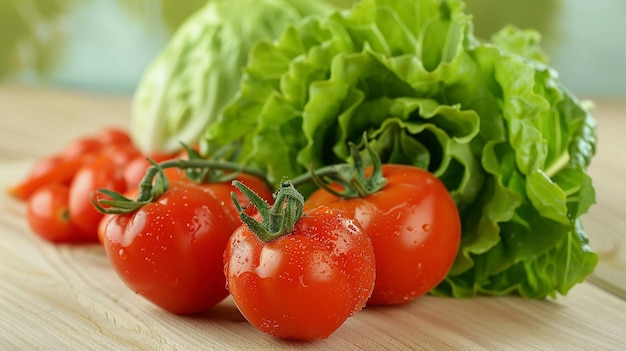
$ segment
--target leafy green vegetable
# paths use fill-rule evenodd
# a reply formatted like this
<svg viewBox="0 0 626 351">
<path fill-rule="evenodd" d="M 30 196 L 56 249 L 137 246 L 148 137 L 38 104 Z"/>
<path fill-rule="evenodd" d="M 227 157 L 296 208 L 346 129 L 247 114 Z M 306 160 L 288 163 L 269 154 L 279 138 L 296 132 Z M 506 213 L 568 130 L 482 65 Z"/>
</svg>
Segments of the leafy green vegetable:
<svg viewBox="0 0 626 351">
<path fill-rule="evenodd" d="M 238 87 L 242 67 L 246 62 L 250 47 L 256 40 L 277 38 L 287 25 L 301 20 L 305 15 L 328 14 L 334 8 L 322 2 L 304 2 L 297 0 L 212 0 L 186 20 L 165 48 L 145 72 L 133 98 L 133 112 L 130 130 L 134 141 L 145 152 L 179 150 L 181 141 L 190 145 L 197 142 L 203 130 L 215 117 L 224 104 L 232 98 Z"/>
<path fill-rule="evenodd" d="M 309 166 L 320 166 L 349 161 L 347 141 L 357 142 L 365 130 L 384 162 L 412 164 L 428 169 L 442 179 L 457 203 L 463 223 L 462 245 L 452 271 L 433 294 L 459 296 L 514 294 L 535 299 L 565 293 L 594 270 L 598 257 L 590 249 L 579 219 L 595 201 L 594 190 L 586 169 L 595 151 L 596 131 L 594 119 L 577 99 L 562 86 L 555 71 L 547 65 L 538 33 L 506 26 L 488 41 L 478 40 L 472 33 L 471 17 L 465 14 L 461 0 L 364 0 L 348 11 L 336 13 L 324 19 L 308 18 L 295 26 L 288 27 L 277 42 L 262 41 L 253 47 L 238 94 L 204 135 L 208 151 L 230 143 L 241 143 L 241 161 L 266 170 L 272 182 L 306 172 Z"/>
</svg>

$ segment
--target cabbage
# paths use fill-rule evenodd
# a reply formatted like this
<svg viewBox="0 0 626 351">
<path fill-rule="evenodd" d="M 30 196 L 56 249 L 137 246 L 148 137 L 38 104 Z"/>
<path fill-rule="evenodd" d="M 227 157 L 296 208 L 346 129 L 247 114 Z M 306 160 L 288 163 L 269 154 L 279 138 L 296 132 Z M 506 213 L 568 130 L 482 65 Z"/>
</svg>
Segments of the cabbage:
<svg viewBox="0 0 626 351">
<path fill-rule="evenodd" d="M 246 62 L 249 49 L 256 40 L 277 38 L 287 25 L 299 21 L 306 15 L 330 13 L 331 7 L 323 2 L 302 2 L 298 0 L 215 0 L 209 2 L 185 21 L 164 49 L 146 70 L 135 92 L 130 129 L 133 140 L 142 151 L 146 152 L 179 150 L 181 141 L 191 145 L 198 140 L 204 128 L 213 121 L 222 107 L 237 91 L 242 67 Z"/>
<path fill-rule="evenodd" d="M 534 299 L 564 294 L 594 270 L 598 257 L 591 250 L 579 217 L 595 202 L 594 188 L 586 170 L 595 151 L 596 125 L 585 106 L 563 86 L 541 50 L 539 33 L 507 26 L 487 41 L 474 37 L 471 17 L 466 14 L 461 0 L 364 0 L 348 11 L 338 12 L 322 19 L 310 18 L 287 28 L 277 41 L 261 41 L 253 47 L 236 98 L 224 107 L 222 114 L 207 127 L 203 140 L 208 151 L 236 142 L 241 147 L 240 162 L 265 170 L 270 180 L 277 184 L 283 176 L 294 177 L 316 167 L 349 161 L 348 141 L 358 142 L 365 131 L 384 162 L 410 164 L 430 170 L 444 182 L 457 204 L 462 220 L 462 243 L 455 264 L 446 279 L 431 293 L 458 297 L 515 294 Z"/>
</svg>

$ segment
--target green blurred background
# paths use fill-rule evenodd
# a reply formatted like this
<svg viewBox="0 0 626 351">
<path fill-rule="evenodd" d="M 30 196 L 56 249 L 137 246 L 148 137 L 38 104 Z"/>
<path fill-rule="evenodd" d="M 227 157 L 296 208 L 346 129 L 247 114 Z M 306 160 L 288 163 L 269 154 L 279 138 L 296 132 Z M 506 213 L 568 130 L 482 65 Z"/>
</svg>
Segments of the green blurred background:
<svg viewBox="0 0 626 351">
<path fill-rule="evenodd" d="M 0 0 L 0 85 L 14 82 L 120 94 L 132 94 L 145 68 L 159 52 L 182 21 L 208 0 Z M 586 98 L 596 98 L 626 100 L 626 0 L 466 0 L 467 12 L 473 14 L 476 34 L 485 38 L 508 22 L 523 28 L 534 28 L 541 32 L 544 38 L 542 45 L 565 85 L 577 95 Z M 349 6 L 353 0 L 327 0 L 343 7 Z"/>
</svg>

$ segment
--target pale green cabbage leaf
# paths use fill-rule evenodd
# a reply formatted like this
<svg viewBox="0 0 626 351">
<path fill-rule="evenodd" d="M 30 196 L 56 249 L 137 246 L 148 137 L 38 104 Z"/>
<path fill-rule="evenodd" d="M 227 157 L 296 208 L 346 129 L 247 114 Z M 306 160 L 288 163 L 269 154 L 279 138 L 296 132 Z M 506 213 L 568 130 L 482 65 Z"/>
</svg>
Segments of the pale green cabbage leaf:
<svg viewBox="0 0 626 351">
<path fill-rule="evenodd" d="M 205 127 L 213 121 L 225 103 L 230 100 L 238 88 L 242 69 L 246 62 L 249 49 L 258 39 L 276 39 L 288 25 L 300 21 L 304 16 L 327 14 L 334 8 L 323 2 L 304 2 L 297 0 L 213 0 L 197 11 L 184 22 L 161 52 L 144 73 L 134 94 L 130 130 L 134 142 L 143 152 L 168 151 L 180 150 L 182 142 L 190 145 L 197 142 Z"/>
</svg>

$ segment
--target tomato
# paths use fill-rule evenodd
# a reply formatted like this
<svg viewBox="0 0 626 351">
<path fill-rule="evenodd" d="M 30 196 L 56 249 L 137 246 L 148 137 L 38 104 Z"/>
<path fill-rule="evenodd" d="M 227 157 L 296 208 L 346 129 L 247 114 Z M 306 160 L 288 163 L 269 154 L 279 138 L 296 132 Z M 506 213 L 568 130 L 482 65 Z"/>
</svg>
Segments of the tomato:
<svg viewBox="0 0 626 351">
<path fill-rule="evenodd" d="M 61 154 L 67 159 L 72 159 L 80 157 L 86 155 L 94 155 L 100 152 L 103 146 L 103 144 L 96 139 L 91 137 L 83 137 L 75 140 L 65 147 Z"/>
<path fill-rule="evenodd" d="M 114 219 L 116 215 L 112 214 L 104 214 L 98 225 L 97 234 L 98 238 L 98 242 L 104 246 L 105 240 L 105 235 L 106 229 L 108 222 Z M 123 195 L 123 196 L 129 199 L 135 199 L 137 196 L 139 188 L 135 187 L 127 190 Z M 97 191 L 93 193 L 92 192 L 94 199 L 97 199 L 101 194 Z"/>
<path fill-rule="evenodd" d="M 111 221 L 115 218 L 115 214 L 105 214 L 102 218 L 98 224 L 97 232 L 98 242 L 104 246 L 106 234 L 106 229 L 110 221 Z"/>
<path fill-rule="evenodd" d="M 95 139 L 104 145 L 132 144 L 132 140 L 129 134 L 126 130 L 120 128 L 114 127 L 110 127 L 104 129 L 100 131 L 95 135 Z"/>
<path fill-rule="evenodd" d="M 69 193 L 69 208 L 71 219 L 87 236 L 85 240 L 97 241 L 97 233 L 99 223 L 103 216 L 93 205 L 90 200 L 91 193 L 101 188 L 104 188 L 121 193 L 126 192 L 126 182 L 123 176 L 122 169 L 118 167 L 107 157 L 101 155 L 86 163 L 77 171 L 71 183 Z"/>
<path fill-rule="evenodd" d="M 69 184 L 77 172 L 91 156 L 89 155 L 84 155 L 75 158 L 49 161 L 52 164 L 37 166 L 31 175 L 21 182 L 8 188 L 8 193 L 21 200 L 26 200 L 37 190 L 41 187 L 48 184 L 53 183 Z"/>
<path fill-rule="evenodd" d="M 295 224 L 291 231 L 268 242 L 263 241 L 246 225 L 239 227 L 232 235 L 224 255 L 224 269 L 229 290 L 237 307 L 251 324 L 265 333 L 282 338 L 306 340 L 328 337 L 350 316 L 363 308 L 372 291 L 376 274 L 372 243 L 357 222 L 337 210 L 326 207 L 319 207 L 305 213 Z M 277 206 L 284 206 L 277 200 Z"/>
<path fill-rule="evenodd" d="M 64 156 L 60 154 L 53 154 L 39 159 L 33 166 L 28 174 L 27 179 L 32 179 L 43 175 L 50 172 L 53 169 L 61 165 L 64 160 Z"/>
<path fill-rule="evenodd" d="M 138 185 L 145 175 L 147 169 L 152 164 L 148 161 L 148 157 L 155 162 L 159 163 L 173 158 L 175 156 L 171 154 L 162 154 L 152 154 L 146 157 L 142 155 L 134 158 L 124 166 L 124 177 L 126 180 L 128 189 L 130 189 L 138 186 Z M 184 178 L 184 171 L 177 168 L 169 168 L 164 170 L 169 180 L 171 180 Z"/>
<path fill-rule="evenodd" d="M 211 192 L 215 194 L 218 197 L 227 199 L 224 204 L 226 206 L 237 214 L 237 210 L 230 195 L 233 191 L 241 206 L 245 208 L 244 212 L 249 215 L 252 215 L 256 213 L 256 208 L 250 205 L 250 201 L 238 188 L 233 188 L 230 182 L 220 182 L 216 183 L 211 183 L 203 185 L 209 187 Z M 241 173 L 235 178 L 239 181 L 243 183 L 263 199 L 271 205 L 273 202 L 273 193 L 262 179 L 246 173 Z"/>
<path fill-rule="evenodd" d="M 114 215 L 104 226 L 104 247 L 117 273 L 128 287 L 161 308 L 177 314 L 189 314 L 202 312 L 223 300 L 228 294 L 225 285 L 222 258 L 229 236 L 241 224 L 235 214 L 223 205 L 227 198 L 218 198 L 204 187 L 190 182 L 173 181 L 168 190 L 154 202 L 149 203 L 128 214 Z"/>
<path fill-rule="evenodd" d="M 27 219 L 30 229 L 40 236 L 52 242 L 67 242 L 76 241 L 77 237 L 80 237 L 80 231 L 70 219 L 68 208 L 69 190 L 67 185 L 56 183 L 51 183 L 43 186 L 34 192 L 27 202 Z"/>
<path fill-rule="evenodd" d="M 133 146 L 133 145 L 129 143 L 123 144 L 112 144 L 104 146 L 99 154 L 107 157 L 118 167 L 123 168 L 127 166 L 131 161 L 138 157 L 143 157 L 140 151 Z"/>
<path fill-rule="evenodd" d="M 428 292 L 444 279 L 455 259 L 460 243 L 461 229 L 459 213 L 454 202 L 442 182 L 429 172 L 413 166 L 382 164 L 382 174 L 387 180 L 387 184 L 379 191 L 362 198 L 342 199 L 323 189 L 314 192 L 307 200 L 307 207 L 327 205 L 340 210 L 355 218 L 371 238 L 375 251 L 377 275 L 375 289 L 367 305 L 381 305 L 405 303 Z M 372 167 L 366 169 L 366 174 L 372 174 Z"/>
</svg>

